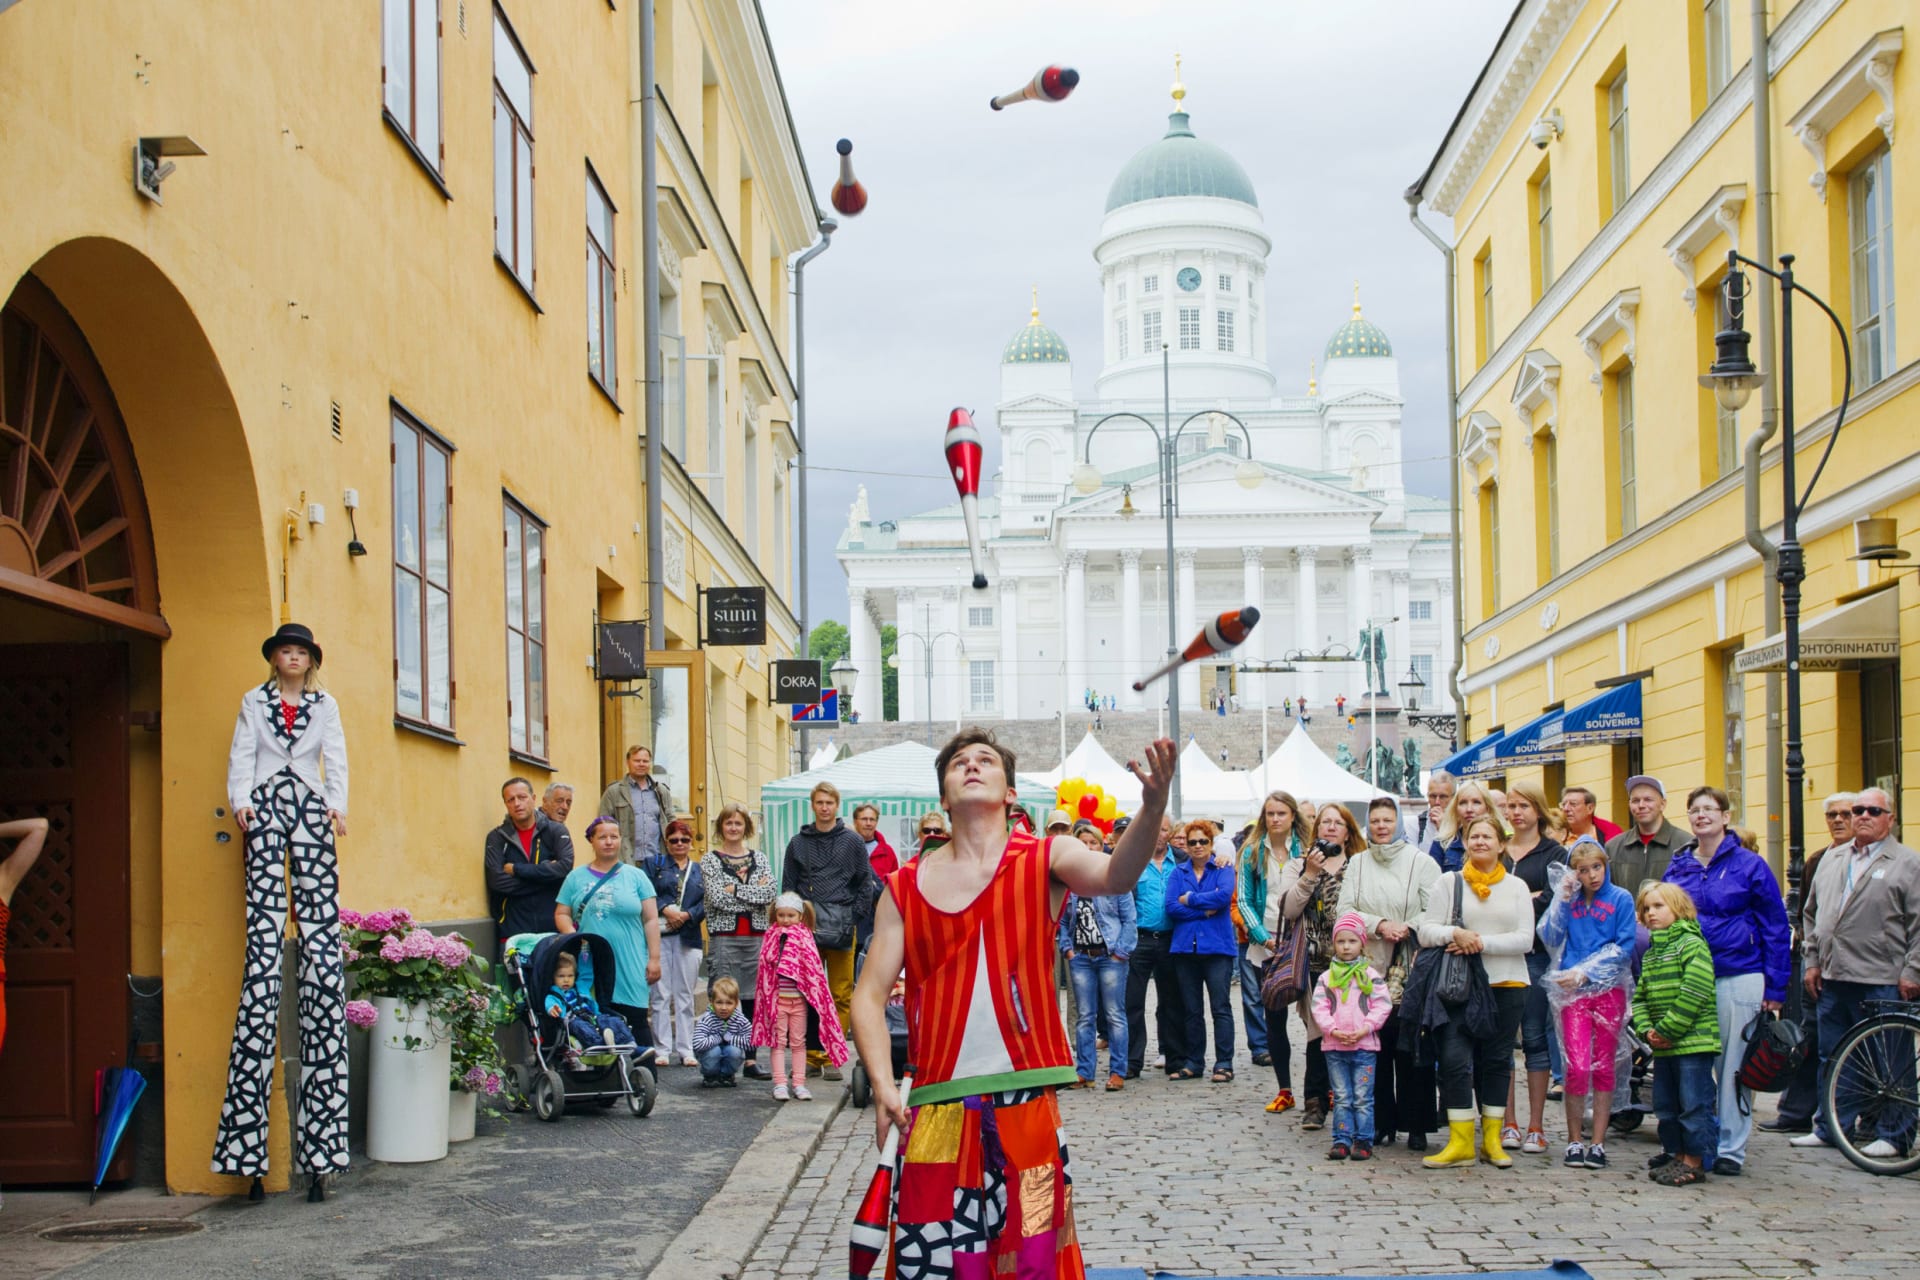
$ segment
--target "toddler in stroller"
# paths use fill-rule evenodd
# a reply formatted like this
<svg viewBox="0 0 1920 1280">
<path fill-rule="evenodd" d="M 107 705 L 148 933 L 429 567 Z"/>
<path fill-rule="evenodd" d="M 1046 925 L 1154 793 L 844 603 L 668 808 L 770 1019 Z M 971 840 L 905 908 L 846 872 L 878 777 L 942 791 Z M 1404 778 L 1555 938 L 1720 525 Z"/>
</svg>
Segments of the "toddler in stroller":
<svg viewBox="0 0 1920 1280">
<path fill-rule="evenodd" d="M 890 991 L 885 1010 L 885 1017 L 890 1039 L 891 1064 L 895 1082 L 908 1073 L 909 1056 L 904 977 L 897 978 Z M 865 1108 L 872 1099 L 872 1083 L 861 1060 L 855 1059 L 850 1082 L 850 1098 L 857 1108 Z"/>
<path fill-rule="evenodd" d="M 555 960 L 553 984 L 544 1000 L 544 1012 L 563 1023 L 572 1038 L 569 1049 L 576 1060 L 579 1050 L 602 1045 L 610 1048 L 634 1045 L 632 1033 L 625 1020 L 616 1014 L 602 1011 L 594 997 L 577 988 L 577 962 L 572 955 L 562 954 Z"/>
<path fill-rule="evenodd" d="M 518 1051 L 508 1053 L 514 1093 L 526 1101 L 541 1120 L 558 1121 L 569 1103 L 593 1102 L 606 1107 L 624 1099 L 632 1116 L 643 1117 L 652 1111 L 656 1095 L 653 1047 L 636 1045 L 630 1026 L 623 1018 L 598 1011 L 613 1002 L 617 961 L 611 944 L 600 935 L 580 932 L 568 934 L 519 934 L 509 939 L 505 952 L 506 988 L 523 1020 Z M 586 970 L 592 988 L 588 994 L 560 984 L 559 973 L 563 961 L 577 973 Z M 571 1012 L 563 992 L 574 990 L 574 1008 L 594 1011 L 593 1022 Z M 569 1044 L 569 1029 L 584 1042 L 578 1051 Z"/>
</svg>

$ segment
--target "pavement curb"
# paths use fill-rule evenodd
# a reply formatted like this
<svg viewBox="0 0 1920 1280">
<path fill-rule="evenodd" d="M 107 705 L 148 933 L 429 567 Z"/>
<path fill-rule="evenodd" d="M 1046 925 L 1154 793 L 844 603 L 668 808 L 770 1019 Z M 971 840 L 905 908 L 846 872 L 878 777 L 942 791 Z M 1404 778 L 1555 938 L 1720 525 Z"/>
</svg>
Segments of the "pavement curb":
<svg viewBox="0 0 1920 1280">
<path fill-rule="evenodd" d="M 743 1154 L 723 1184 L 661 1255 L 655 1271 L 678 1280 L 737 1280 L 780 1211 L 833 1122 L 847 1102 L 847 1090 L 835 1089 L 832 1101 L 825 1106 L 789 1103 L 781 1107 Z"/>
</svg>

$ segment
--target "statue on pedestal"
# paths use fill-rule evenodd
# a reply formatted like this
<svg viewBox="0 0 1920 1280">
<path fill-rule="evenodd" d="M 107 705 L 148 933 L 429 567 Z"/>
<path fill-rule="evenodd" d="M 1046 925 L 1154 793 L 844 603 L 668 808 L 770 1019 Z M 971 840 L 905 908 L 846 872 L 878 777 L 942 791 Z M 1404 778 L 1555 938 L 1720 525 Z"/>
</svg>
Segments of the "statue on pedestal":
<svg viewBox="0 0 1920 1280">
<path fill-rule="evenodd" d="M 1334 755 L 1334 761 L 1340 767 L 1350 772 L 1355 772 L 1356 758 L 1346 742 L 1341 742 L 1337 745 Z"/>
<path fill-rule="evenodd" d="M 1422 752 L 1417 738 L 1409 735 L 1403 745 L 1405 766 L 1404 771 L 1404 794 L 1411 796 L 1418 794 L 1422 764 Z"/>
<path fill-rule="evenodd" d="M 1375 697 L 1390 697 L 1387 687 L 1387 654 L 1384 628 L 1368 624 L 1363 627 L 1359 637 L 1358 654 L 1365 664 L 1365 679 L 1368 695 Z"/>
</svg>

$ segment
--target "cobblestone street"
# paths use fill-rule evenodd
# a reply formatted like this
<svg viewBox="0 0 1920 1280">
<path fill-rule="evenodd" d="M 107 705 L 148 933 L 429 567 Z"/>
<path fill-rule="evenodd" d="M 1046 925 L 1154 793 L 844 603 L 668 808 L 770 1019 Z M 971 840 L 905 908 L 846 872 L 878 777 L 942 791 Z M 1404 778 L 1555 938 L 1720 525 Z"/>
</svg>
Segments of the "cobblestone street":
<svg viewBox="0 0 1920 1280">
<path fill-rule="evenodd" d="M 1603 1172 L 1564 1169 L 1558 1104 L 1548 1104 L 1549 1155 L 1515 1154 L 1511 1170 L 1426 1171 L 1403 1145 L 1385 1149 L 1366 1165 L 1327 1161 L 1328 1133 L 1301 1131 L 1298 1111 L 1276 1118 L 1261 1110 L 1273 1083 L 1270 1070 L 1252 1067 L 1242 1043 L 1235 1082 L 1171 1084 L 1155 1071 L 1118 1094 L 1073 1091 L 1062 1095 L 1075 1179 L 1078 1228 L 1089 1267 L 1135 1267 L 1193 1276 L 1268 1274 L 1408 1274 L 1516 1268 L 1572 1258 L 1596 1276 L 1715 1280 L 1723 1277 L 1912 1276 L 1920 1269 L 1920 1183 L 1861 1174 L 1837 1152 L 1791 1150 L 1784 1135 L 1755 1132 L 1745 1175 L 1686 1190 L 1649 1183 L 1643 1163 L 1657 1148 L 1650 1122 L 1630 1138 L 1608 1143 L 1612 1167 Z M 844 1276 L 848 1228 L 875 1159 L 872 1110 L 840 1113 L 745 1271 L 743 1280 Z M 1761 1099 L 1756 1119 L 1772 1115 L 1771 1099 Z"/>
</svg>

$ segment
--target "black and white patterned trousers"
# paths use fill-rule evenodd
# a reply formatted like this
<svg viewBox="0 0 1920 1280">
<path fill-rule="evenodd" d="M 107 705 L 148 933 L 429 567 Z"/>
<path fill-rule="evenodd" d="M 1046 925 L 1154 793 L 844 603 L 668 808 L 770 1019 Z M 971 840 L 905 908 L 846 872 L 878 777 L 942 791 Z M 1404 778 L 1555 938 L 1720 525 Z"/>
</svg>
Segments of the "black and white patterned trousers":
<svg viewBox="0 0 1920 1280">
<path fill-rule="evenodd" d="M 256 819 L 246 836 L 246 933 L 245 969 L 236 1019 L 226 1094 L 211 1164 L 213 1172 L 247 1177 L 264 1175 L 268 1165 L 269 1103 L 282 988 L 282 950 L 289 908 L 288 876 L 291 865 L 293 915 L 299 927 L 298 1007 L 301 1073 L 294 1150 L 295 1171 L 319 1174 L 346 1169 L 348 1162 L 346 1019 L 338 898 L 337 855 L 324 801 L 289 771 L 283 771 L 256 788 L 251 797 Z"/>
</svg>

